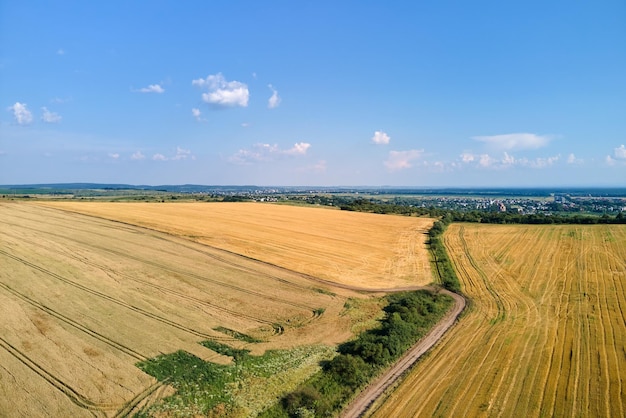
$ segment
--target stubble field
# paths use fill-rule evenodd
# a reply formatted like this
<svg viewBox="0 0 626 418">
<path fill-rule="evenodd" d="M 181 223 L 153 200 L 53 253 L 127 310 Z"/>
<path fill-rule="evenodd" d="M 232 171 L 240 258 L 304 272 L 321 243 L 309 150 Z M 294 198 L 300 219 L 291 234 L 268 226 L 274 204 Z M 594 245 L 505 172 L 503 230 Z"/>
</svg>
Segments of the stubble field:
<svg viewBox="0 0 626 418">
<path fill-rule="evenodd" d="M 572 225 L 555 226 L 452 224 L 444 235 L 445 243 L 466 295 L 471 299 L 471 307 L 460 322 L 428 356 L 418 364 L 399 387 L 373 415 L 377 417 L 456 416 L 569 416 L 626 416 L 626 227 L 619 225 L 576 226 Z"/>
<path fill-rule="evenodd" d="M 311 207 L 299 207 L 258 203 L 164 203 L 52 202 L 52 207 L 88 214 L 170 233 L 204 244 L 229 251 L 334 282 L 364 288 L 387 288 L 425 285 L 433 281 L 425 243 L 426 234 L 435 220 L 428 218 L 404 217 L 344 211 Z"/>
<path fill-rule="evenodd" d="M 242 398 L 261 397 L 265 403 L 316 370 L 318 361 L 329 354 L 328 348 L 351 337 L 355 319 L 343 309 L 348 298 L 367 300 L 367 296 L 314 279 L 307 273 L 329 280 L 341 277 L 343 263 L 359 265 L 349 258 L 366 247 L 369 265 L 360 269 L 370 275 L 340 283 L 354 283 L 364 287 L 414 285 L 431 280 L 427 261 L 401 271 L 400 267 L 424 256 L 424 231 L 432 220 L 377 216 L 347 222 L 352 217 L 332 218 L 336 211 L 318 209 L 314 220 L 308 213 L 298 216 L 298 207 L 281 212 L 270 226 L 255 218 L 265 205 L 247 205 L 245 210 L 234 206 L 218 219 L 205 217 L 202 212 L 221 205 L 160 205 L 162 212 L 150 212 L 144 216 L 152 229 L 134 226 L 138 213 L 127 214 L 133 204 L 118 204 L 116 215 L 124 224 L 38 204 L 0 203 L 0 343 L 0 416 L 126 416 L 172 393 L 173 389 L 141 371 L 135 364 L 160 355 L 183 350 L 203 360 L 226 364 L 233 359 L 198 343 L 207 341 L 261 354 L 269 349 L 291 349 L 295 347 L 327 347 L 303 352 L 294 369 L 283 367 L 272 373 L 272 385 L 258 381 L 259 391 L 251 387 L 240 388 Z M 389 263 L 381 271 L 372 267 L 379 259 Z M 207 244 L 211 239 L 222 243 L 225 250 Z M 315 253 L 326 245 L 334 245 L 320 256 Z M 419 271 L 418 281 L 404 276 Z M 92 210 L 100 204 L 85 204 Z M 409 257 L 409 248 L 418 254 Z M 246 252 L 246 240 L 252 248 Z M 270 209 L 262 216 L 271 217 Z"/>
</svg>

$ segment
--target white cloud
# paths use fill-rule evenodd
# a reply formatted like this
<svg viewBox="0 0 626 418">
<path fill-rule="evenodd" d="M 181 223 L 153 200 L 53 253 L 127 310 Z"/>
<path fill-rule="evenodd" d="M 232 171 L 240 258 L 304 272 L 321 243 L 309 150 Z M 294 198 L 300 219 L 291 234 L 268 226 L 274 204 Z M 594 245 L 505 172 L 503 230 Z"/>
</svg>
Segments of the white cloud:
<svg viewBox="0 0 626 418">
<path fill-rule="evenodd" d="M 113 159 L 119 159 L 120 155 L 119 153 L 109 153 L 108 156 Z"/>
<path fill-rule="evenodd" d="M 496 149 L 503 150 L 516 150 L 537 149 L 546 146 L 552 139 L 552 137 L 543 135 L 539 135 L 528 133 L 515 133 L 513 134 L 509 134 L 489 136 L 478 136 L 471 138 L 477 141 L 482 142 Z"/>
<path fill-rule="evenodd" d="M 485 167 L 485 168 L 493 166 L 496 161 L 496 160 L 491 157 L 487 154 L 483 154 L 479 156 L 479 164 L 481 167 Z"/>
<path fill-rule="evenodd" d="M 42 107 L 43 114 L 42 116 L 42 120 L 47 123 L 57 123 L 61 121 L 62 117 L 58 114 L 54 112 L 49 111 L 46 107 Z"/>
<path fill-rule="evenodd" d="M 624 160 L 626 160 L 626 149 L 625 145 L 622 144 L 621 146 L 614 149 L 614 155 L 615 159 Z"/>
<path fill-rule="evenodd" d="M 282 149 L 276 144 L 268 144 L 258 143 L 253 145 L 251 149 L 241 149 L 228 159 L 232 162 L 240 164 L 248 164 L 254 162 L 262 162 L 273 161 L 280 158 L 287 157 L 294 157 L 306 155 L 307 151 L 311 147 L 310 143 L 301 142 L 288 149 Z"/>
<path fill-rule="evenodd" d="M 141 151 L 137 151 L 131 155 L 131 159 L 134 160 L 141 160 L 145 159 L 145 155 L 142 154 Z"/>
<path fill-rule="evenodd" d="M 305 155 L 308 149 L 310 148 L 311 144 L 303 142 L 299 142 L 299 143 L 294 144 L 294 146 L 290 149 L 289 149 L 282 152 L 286 155 Z"/>
<path fill-rule="evenodd" d="M 133 90 L 136 92 L 145 93 L 156 93 L 160 94 L 165 92 L 165 91 L 161 85 L 157 84 L 152 84 L 147 87 L 141 88 L 137 90 Z"/>
<path fill-rule="evenodd" d="M 192 155 L 190 150 L 185 149 L 178 147 L 177 147 L 176 151 L 176 155 L 171 158 L 173 160 L 183 160 L 189 158 L 194 159 L 195 161 L 195 156 Z"/>
<path fill-rule="evenodd" d="M 466 163 L 473 162 L 475 159 L 476 158 L 474 154 L 467 152 L 465 152 L 460 155 L 462 163 Z"/>
<path fill-rule="evenodd" d="M 202 118 L 200 109 L 196 108 L 192 108 L 191 110 L 192 114 L 197 121 L 199 122 L 206 121 L 206 119 Z"/>
<path fill-rule="evenodd" d="M 168 157 L 163 154 L 159 153 L 154 154 L 152 158 L 155 161 L 173 161 L 184 160 L 188 159 L 195 160 L 195 156 L 191 152 L 190 150 L 184 149 L 180 147 L 177 147 L 175 156 Z"/>
<path fill-rule="evenodd" d="M 616 161 L 617 160 L 613 159 L 610 155 L 607 155 L 605 159 L 606 164 L 610 165 L 611 166 L 615 165 Z"/>
<path fill-rule="evenodd" d="M 249 91 L 247 85 L 238 81 L 226 81 L 222 74 L 219 73 L 214 75 L 210 75 L 205 79 L 200 79 L 192 80 L 192 85 L 207 89 L 208 92 L 202 94 L 202 100 L 207 103 L 220 107 L 247 107 L 249 98 Z"/>
<path fill-rule="evenodd" d="M 32 113 L 28 109 L 25 103 L 16 102 L 14 105 L 9 107 L 8 110 L 12 112 L 14 117 L 16 121 L 19 125 L 26 125 L 30 124 L 33 120 Z"/>
<path fill-rule="evenodd" d="M 384 163 L 384 164 L 390 171 L 394 171 L 411 168 L 412 166 L 411 162 L 416 159 L 419 159 L 423 154 L 425 150 L 409 150 L 405 151 L 390 151 L 388 158 Z"/>
<path fill-rule="evenodd" d="M 273 91 L 272 95 L 268 100 L 268 108 L 272 109 L 278 107 L 281 101 L 281 99 L 278 95 L 278 93 L 276 89 L 275 90 L 271 84 L 267 86 Z"/>
<path fill-rule="evenodd" d="M 543 158 L 540 157 L 533 160 L 522 159 L 519 164 L 523 166 L 527 166 L 533 168 L 543 168 L 551 166 L 560 160 L 560 155 Z"/>
<path fill-rule="evenodd" d="M 570 153 L 567 158 L 567 160 L 566 160 L 568 164 L 582 164 L 584 161 L 582 159 L 576 158 L 575 154 L 571 153 Z"/>
<path fill-rule="evenodd" d="M 384 132 L 382 131 L 375 131 L 374 135 L 371 139 L 372 143 L 384 145 L 389 144 L 391 138 Z"/>
<path fill-rule="evenodd" d="M 539 157 L 534 159 L 522 158 L 517 158 L 507 152 L 504 151 L 501 158 L 497 158 L 485 153 L 478 155 L 467 152 L 460 155 L 461 163 L 468 165 L 474 165 L 481 168 L 492 169 L 504 169 L 516 166 L 519 167 L 544 168 L 552 165 L 560 160 L 561 156 L 557 155 L 549 157 Z"/>
</svg>

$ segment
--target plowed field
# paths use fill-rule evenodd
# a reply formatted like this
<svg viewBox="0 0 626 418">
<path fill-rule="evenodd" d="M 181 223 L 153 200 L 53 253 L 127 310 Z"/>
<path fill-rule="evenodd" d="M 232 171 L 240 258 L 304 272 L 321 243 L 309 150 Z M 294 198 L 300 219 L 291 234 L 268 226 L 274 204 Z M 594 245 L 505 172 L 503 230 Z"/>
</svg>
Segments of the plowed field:
<svg viewBox="0 0 626 418">
<path fill-rule="evenodd" d="M 569 225 L 553 226 L 452 224 L 444 236 L 446 245 L 466 295 L 471 299 L 471 307 L 461 321 L 411 373 L 400 386 L 374 414 L 378 417 L 464 416 L 535 417 L 543 416 L 626 417 L 626 226 L 608 225 L 580 226 Z"/>
</svg>

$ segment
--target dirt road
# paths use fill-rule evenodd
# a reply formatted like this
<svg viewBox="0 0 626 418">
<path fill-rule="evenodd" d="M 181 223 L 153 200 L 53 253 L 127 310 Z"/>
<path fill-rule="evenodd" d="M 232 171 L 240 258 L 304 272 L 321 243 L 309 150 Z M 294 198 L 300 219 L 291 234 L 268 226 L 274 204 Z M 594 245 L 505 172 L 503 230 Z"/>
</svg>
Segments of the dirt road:
<svg viewBox="0 0 626 418">
<path fill-rule="evenodd" d="M 429 333 L 415 344 L 400 360 L 362 391 L 346 408 L 340 416 L 343 418 L 357 418 L 363 416 L 368 409 L 383 393 L 388 388 L 410 367 L 416 362 L 418 358 L 432 347 L 445 333 L 454 323 L 465 307 L 466 303 L 465 298 L 455 293 L 443 289 L 439 291 L 454 297 L 455 305 L 435 326 Z"/>
</svg>

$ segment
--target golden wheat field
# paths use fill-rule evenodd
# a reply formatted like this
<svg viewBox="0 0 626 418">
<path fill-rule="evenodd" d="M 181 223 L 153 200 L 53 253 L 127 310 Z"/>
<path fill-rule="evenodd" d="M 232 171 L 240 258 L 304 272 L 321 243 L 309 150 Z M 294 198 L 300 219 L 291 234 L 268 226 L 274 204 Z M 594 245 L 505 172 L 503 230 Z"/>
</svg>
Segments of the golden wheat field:
<svg viewBox="0 0 626 418">
<path fill-rule="evenodd" d="M 299 207 L 259 203 L 154 203 L 54 202 L 49 204 L 56 208 L 74 211 L 141 226 L 181 236 L 200 243 L 223 249 L 323 279 L 352 286 L 368 288 L 386 288 L 425 285 L 433 281 L 426 246 L 426 234 L 435 220 L 428 218 L 405 217 L 343 211 L 310 207 Z"/>
<path fill-rule="evenodd" d="M 301 254 L 310 253 L 307 264 L 315 264 L 320 271 L 330 269 L 341 260 L 324 249 L 331 259 L 324 265 L 324 258 L 314 254 L 323 243 L 335 243 L 337 252 L 347 258 L 367 247 L 372 258 L 391 257 L 385 241 L 370 232 L 392 229 L 387 217 L 358 217 L 358 221 L 334 224 L 331 217 L 339 212 L 319 209 L 314 217 L 306 209 L 303 216 L 279 206 L 273 234 L 258 218 L 254 224 L 256 205 L 243 206 L 229 222 L 227 213 L 212 219 L 193 206 L 161 205 L 162 214 L 147 211 L 153 230 L 132 225 L 126 217 L 123 223 L 51 207 L 21 202 L 0 202 L 0 406 L 0 416 L 128 416 L 173 393 L 173 389 L 141 371 L 135 364 L 159 355 L 184 350 L 204 360 L 223 364 L 232 360 L 199 344 L 203 341 L 213 341 L 261 354 L 268 349 L 292 349 L 298 347 L 321 347 L 302 351 L 295 369 L 284 363 L 268 380 L 234 389 L 238 394 L 239 412 L 273 402 L 280 391 L 289 390 L 320 367 L 318 362 L 332 353 L 333 346 L 351 337 L 357 315 L 359 324 L 380 312 L 368 306 L 368 296 L 318 281 L 308 275 L 264 262 L 280 260 L 289 268 Z M 184 238 L 199 232 L 213 235 L 206 226 L 194 230 L 193 225 L 244 224 L 236 231 L 221 225 L 227 236 L 215 239 L 238 243 L 227 251 Z M 268 247 L 253 248 L 258 239 L 266 239 L 274 249 L 282 248 L 282 257 L 275 255 L 262 261 L 234 253 L 246 243 L 259 253 Z M 429 221 L 413 218 L 412 233 L 406 245 L 422 253 L 422 230 Z M 363 312 L 345 312 L 347 298 L 366 301 Z M 233 337 L 235 331 L 260 340 L 252 344 Z M 124 219 L 124 211 L 134 209 L 134 205 L 118 204 L 116 215 Z M 388 270 L 391 284 L 406 283 L 406 278 L 395 280 Z M 271 214 L 270 207 L 258 206 L 268 218 Z M 397 225 L 395 243 L 403 247 Z M 359 232 L 345 229 L 360 227 L 361 243 L 356 238 Z M 323 232 L 312 220 L 331 229 Z M 293 218 L 285 219 L 284 213 L 293 213 Z M 298 255 L 288 253 L 294 247 Z M 379 219 L 383 225 L 372 226 Z"/>
<path fill-rule="evenodd" d="M 399 387 L 373 415 L 377 417 L 459 416 L 524 417 L 556 416 L 563 417 L 626 417 L 626 225 L 555 226 L 452 224 L 444 235 L 445 243 L 466 295 L 471 299 L 471 307 L 460 322 L 426 358 L 418 364 Z"/>
</svg>

